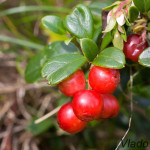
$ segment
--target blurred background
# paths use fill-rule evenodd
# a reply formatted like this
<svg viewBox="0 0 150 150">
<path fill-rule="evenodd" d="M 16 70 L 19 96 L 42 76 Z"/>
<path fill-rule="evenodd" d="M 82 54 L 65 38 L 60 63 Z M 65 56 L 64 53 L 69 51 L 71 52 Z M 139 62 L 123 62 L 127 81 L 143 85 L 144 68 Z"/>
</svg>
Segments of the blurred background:
<svg viewBox="0 0 150 150">
<path fill-rule="evenodd" d="M 114 95 L 118 98 L 120 105 L 120 113 L 116 118 L 102 121 L 94 121 L 88 124 L 88 126 L 80 133 L 72 135 L 68 134 L 60 129 L 57 124 L 55 115 L 39 124 L 34 124 L 34 120 L 49 112 L 58 106 L 64 104 L 68 99 L 59 92 L 57 87 L 52 87 L 48 86 L 46 81 L 41 80 L 35 83 L 27 84 L 24 78 L 24 74 L 27 62 L 36 54 L 38 53 L 50 42 L 67 39 L 67 37 L 58 35 L 45 29 L 41 24 L 41 18 L 47 15 L 55 15 L 59 16 L 63 19 L 66 15 L 70 13 L 77 3 L 86 3 L 91 9 L 93 14 L 100 20 L 101 18 L 101 9 L 111 3 L 109 0 L 101 1 L 88 1 L 80 0 L 81 1 L 72 0 L 0 0 L 0 150 L 114 150 L 120 140 L 128 128 L 128 124 L 130 116 L 129 80 L 130 76 L 128 67 L 121 70 L 121 83 Z M 131 130 L 126 138 L 135 141 L 141 140 L 150 142 L 150 106 L 150 81 L 150 69 L 146 69 L 138 72 L 134 77 L 134 85 L 133 89 L 134 99 L 134 110 Z M 150 144 L 149 142 L 149 147 L 143 149 L 139 148 L 120 147 L 120 150 L 150 150 Z"/>
</svg>

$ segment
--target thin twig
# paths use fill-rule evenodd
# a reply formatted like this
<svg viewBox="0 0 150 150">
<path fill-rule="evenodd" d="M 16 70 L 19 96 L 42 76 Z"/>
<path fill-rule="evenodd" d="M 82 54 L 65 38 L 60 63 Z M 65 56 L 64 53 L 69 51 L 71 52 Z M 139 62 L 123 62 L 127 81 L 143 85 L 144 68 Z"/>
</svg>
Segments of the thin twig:
<svg viewBox="0 0 150 150">
<path fill-rule="evenodd" d="M 128 128 L 121 140 L 117 146 L 115 150 L 118 150 L 119 147 L 122 143 L 125 138 L 130 130 L 131 126 L 132 119 L 133 109 L 133 96 L 132 92 L 133 84 L 133 80 L 132 71 L 132 67 L 130 67 L 130 112 L 131 110 L 130 115 Z"/>
<path fill-rule="evenodd" d="M 57 107 L 53 110 L 44 116 L 40 118 L 35 121 L 35 124 L 37 124 L 45 120 L 53 115 L 58 112 L 61 107 L 62 106 L 59 106 Z"/>
</svg>

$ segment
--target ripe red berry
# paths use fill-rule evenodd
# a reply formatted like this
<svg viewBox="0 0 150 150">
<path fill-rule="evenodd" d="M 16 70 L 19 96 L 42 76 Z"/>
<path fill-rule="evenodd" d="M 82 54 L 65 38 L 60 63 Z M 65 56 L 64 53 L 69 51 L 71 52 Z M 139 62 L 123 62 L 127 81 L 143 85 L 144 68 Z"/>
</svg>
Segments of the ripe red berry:
<svg viewBox="0 0 150 150">
<path fill-rule="evenodd" d="M 87 122 L 82 121 L 77 118 L 73 111 L 72 104 L 73 103 L 68 103 L 64 105 L 60 108 L 60 109 L 57 116 L 57 121 L 59 125 L 59 127 L 63 129 L 65 131 L 71 133 L 76 133 L 81 131 L 86 126 Z"/>
<path fill-rule="evenodd" d="M 97 66 L 93 66 L 90 71 L 89 74 L 89 83 L 92 89 L 98 92 L 103 94 L 110 93 L 114 92 L 116 89 L 120 81 L 120 74 L 118 70 L 117 69 L 113 69 L 105 68 Z"/>
<path fill-rule="evenodd" d="M 116 117 L 118 115 L 119 111 L 119 104 L 116 98 L 114 98 L 116 97 L 110 94 L 100 94 L 103 100 L 104 106 L 101 113 L 100 119 L 104 119 Z"/>
<path fill-rule="evenodd" d="M 75 93 L 84 89 L 85 89 L 86 85 L 85 77 L 83 72 L 80 70 L 77 71 L 72 75 L 71 76 L 60 83 L 59 83 L 58 87 L 59 85 L 59 90 L 65 95 L 71 97 L 73 97 Z"/>
<path fill-rule="evenodd" d="M 130 34 L 127 38 L 127 42 L 124 42 L 124 50 L 123 50 L 126 57 L 127 58 L 135 62 L 138 62 L 139 55 L 141 54 L 143 50 L 147 48 L 149 46 L 147 40 L 145 43 L 141 43 L 143 42 L 141 37 L 139 36 L 141 35 L 133 34 L 131 36 Z"/>
<path fill-rule="evenodd" d="M 100 114 L 102 110 L 103 106 L 103 102 L 101 97 L 97 92 L 90 90 L 83 90 L 75 94 L 75 96 L 74 96 L 72 104 L 75 115 L 81 120 L 86 121 L 90 121 L 98 119 L 100 116 Z"/>
</svg>

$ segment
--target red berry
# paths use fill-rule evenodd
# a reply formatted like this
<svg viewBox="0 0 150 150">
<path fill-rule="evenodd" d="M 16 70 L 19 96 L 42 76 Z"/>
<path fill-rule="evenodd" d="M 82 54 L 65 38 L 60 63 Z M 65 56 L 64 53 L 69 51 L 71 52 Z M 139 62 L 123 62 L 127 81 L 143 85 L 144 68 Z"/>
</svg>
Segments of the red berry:
<svg viewBox="0 0 150 150">
<path fill-rule="evenodd" d="M 104 106 L 101 113 L 100 119 L 104 119 L 116 117 L 118 115 L 119 111 L 119 104 L 116 98 L 114 98 L 116 97 L 110 94 L 100 94 L 103 100 Z"/>
<path fill-rule="evenodd" d="M 71 76 L 60 83 L 59 83 L 58 87 L 59 85 L 59 90 L 65 95 L 71 97 L 73 97 L 75 93 L 84 89 L 85 89 L 86 85 L 85 77 L 83 72 L 80 70 L 77 71 L 72 75 Z"/>
<path fill-rule="evenodd" d="M 75 94 L 75 96 L 74 96 L 72 104 L 75 115 L 81 120 L 86 121 L 90 121 L 98 119 L 100 116 L 100 114 L 102 110 L 103 106 L 103 102 L 101 97 L 97 92 L 90 90 L 83 90 Z"/>
<path fill-rule="evenodd" d="M 60 109 L 57 116 L 57 121 L 59 125 L 59 127 L 63 129 L 63 130 L 68 132 L 71 133 L 76 133 L 81 131 L 86 126 L 87 122 L 82 121 L 77 118 L 73 111 L 72 104 L 73 103 L 68 103 L 64 105 L 60 108 Z"/>
<path fill-rule="evenodd" d="M 141 54 L 143 50 L 147 48 L 149 46 L 147 40 L 146 42 L 142 44 L 142 42 L 143 42 L 141 37 L 139 36 L 141 35 L 133 34 L 131 36 L 130 34 L 127 38 L 127 42 L 124 42 L 124 50 L 123 50 L 125 54 L 126 58 L 127 58 L 135 62 L 138 62 L 139 55 Z"/>
<path fill-rule="evenodd" d="M 103 94 L 110 93 L 114 92 L 116 89 L 120 81 L 120 74 L 118 70 L 117 69 L 113 69 L 105 68 L 97 66 L 93 66 L 90 71 L 89 74 L 89 83 L 92 89 L 98 92 Z"/>
</svg>

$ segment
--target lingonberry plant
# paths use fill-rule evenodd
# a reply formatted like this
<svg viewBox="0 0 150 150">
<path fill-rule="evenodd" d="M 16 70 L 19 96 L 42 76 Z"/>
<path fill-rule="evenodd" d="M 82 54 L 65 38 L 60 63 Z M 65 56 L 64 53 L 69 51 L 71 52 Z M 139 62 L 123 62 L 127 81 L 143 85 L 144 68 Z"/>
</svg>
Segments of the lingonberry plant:
<svg viewBox="0 0 150 150">
<path fill-rule="evenodd" d="M 130 68 L 130 82 L 126 82 L 129 88 L 128 90 L 132 91 L 133 83 L 133 73 L 136 75 L 140 67 L 141 71 L 145 67 L 150 67 L 150 48 L 148 43 L 150 38 L 150 1 L 148 0 L 141 1 L 137 0 L 126 0 L 124 1 L 117 1 L 111 5 L 105 8 L 100 8 L 97 10 L 102 11 L 102 15 L 97 15 L 90 5 L 80 4 L 76 6 L 71 14 L 67 15 L 64 20 L 57 16 L 49 15 L 42 18 L 42 23 L 44 27 L 60 35 L 67 35 L 68 39 L 64 41 L 59 41 L 48 44 L 45 49 L 32 59 L 27 66 L 25 74 L 26 81 L 30 82 L 34 82 L 41 78 L 40 75 L 48 80 L 48 84 L 53 85 L 58 85 L 60 91 L 65 95 L 69 97 L 73 97 L 73 101 L 67 104 L 63 105 L 58 114 L 58 123 L 61 128 L 70 133 L 76 133 L 82 130 L 85 126 L 87 122 L 94 120 L 101 120 L 116 117 L 119 112 L 119 102 L 112 94 L 117 88 L 121 80 L 119 70 L 122 71 L 123 68 Z M 132 93 L 131 96 L 131 112 L 133 107 L 132 100 Z M 86 80 L 84 74 L 90 74 Z M 131 120 L 128 125 L 130 129 Z"/>
</svg>

